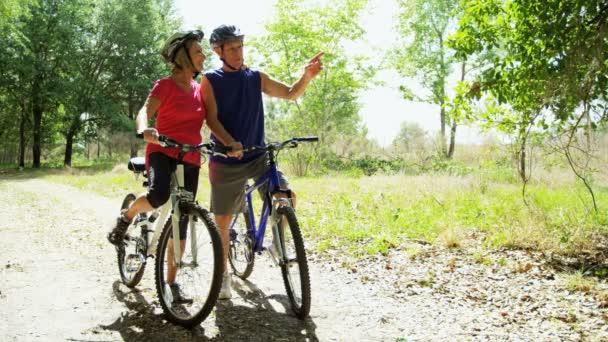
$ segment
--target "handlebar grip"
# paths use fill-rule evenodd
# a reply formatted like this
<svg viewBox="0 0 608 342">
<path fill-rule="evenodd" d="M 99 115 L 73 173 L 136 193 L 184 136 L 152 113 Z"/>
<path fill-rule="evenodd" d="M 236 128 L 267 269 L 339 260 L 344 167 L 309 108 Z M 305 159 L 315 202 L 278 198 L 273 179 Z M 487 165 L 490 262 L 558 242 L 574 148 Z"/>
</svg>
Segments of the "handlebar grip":
<svg viewBox="0 0 608 342">
<path fill-rule="evenodd" d="M 315 142 L 319 141 L 319 140 L 318 136 L 310 136 L 308 137 L 296 138 L 295 140 L 299 141 L 300 142 Z"/>
<path fill-rule="evenodd" d="M 221 145 L 215 145 L 214 144 L 213 149 L 215 152 L 224 153 L 231 151 L 232 151 L 232 147 L 231 146 Z"/>
</svg>

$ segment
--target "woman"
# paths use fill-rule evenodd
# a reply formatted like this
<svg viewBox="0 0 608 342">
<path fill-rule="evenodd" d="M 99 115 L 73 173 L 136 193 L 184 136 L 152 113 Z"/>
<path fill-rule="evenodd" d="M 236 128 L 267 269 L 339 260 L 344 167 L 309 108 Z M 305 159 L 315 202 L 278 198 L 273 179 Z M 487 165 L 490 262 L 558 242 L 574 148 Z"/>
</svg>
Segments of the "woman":
<svg viewBox="0 0 608 342">
<path fill-rule="evenodd" d="M 144 140 L 148 143 L 146 149 L 146 162 L 149 178 L 149 192 L 138 197 L 130 208 L 122 212 L 118 218 L 116 225 L 108 235 L 108 241 L 117 246 L 121 246 L 129 224 L 137 214 L 155 209 L 166 203 L 170 195 L 170 175 L 176 168 L 179 151 L 173 148 L 163 148 L 158 143 L 159 133 L 184 144 L 196 145 L 202 142 L 200 131 L 206 116 L 206 111 L 201 99 L 199 84 L 193 80 L 202 70 L 205 57 L 200 43 L 204 35 L 200 30 L 175 33 L 166 43 L 161 51 L 162 58 L 172 67 L 171 75 L 156 81 L 145 103 L 136 117 L 136 131 L 143 134 Z M 185 188 L 196 196 L 201 158 L 199 153 L 191 152 L 183 157 Z M 170 286 L 175 302 L 188 303 L 193 301 L 183 297 L 175 280 L 177 274 L 171 261 L 168 266 L 167 282 Z M 185 249 L 187 222 L 187 216 L 180 220 L 181 249 Z M 173 243 L 170 241 L 167 260 L 173 260 Z M 148 123 L 156 115 L 156 128 L 148 128 Z"/>
</svg>

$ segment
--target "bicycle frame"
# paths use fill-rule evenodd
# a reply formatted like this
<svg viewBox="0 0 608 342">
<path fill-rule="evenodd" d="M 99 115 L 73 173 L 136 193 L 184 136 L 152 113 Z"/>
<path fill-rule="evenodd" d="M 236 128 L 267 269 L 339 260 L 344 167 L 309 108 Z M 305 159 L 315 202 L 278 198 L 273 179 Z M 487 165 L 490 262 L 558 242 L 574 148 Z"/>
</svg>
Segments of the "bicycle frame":
<svg viewBox="0 0 608 342">
<path fill-rule="evenodd" d="M 272 196 L 278 192 L 282 192 L 289 193 L 289 190 L 280 190 L 280 183 L 279 176 L 275 161 L 271 159 L 270 163 L 270 167 L 266 173 L 252 185 L 246 185 L 245 192 L 246 209 L 249 214 L 249 221 L 255 243 L 254 252 L 260 252 L 264 249 L 263 242 L 268 221 L 268 218 L 273 216 L 276 209 L 275 204 L 279 203 L 283 199 L 273 200 Z M 267 189 L 263 195 L 264 195 L 260 219 L 259 225 L 256 228 L 255 215 L 253 209 L 253 192 L 265 185 L 267 185 Z M 238 215 L 235 216 L 230 227 L 232 230 L 238 219 Z"/>
<path fill-rule="evenodd" d="M 146 220 L 140 221 L 130 227 L 127 234 L 139 228 L 143 225 L 147 225 L 151 223 L 152 227 L 149 231 L 155 231 L 151 240 L 145 242 L 149 243 L 147 247 L 147 256 L 154 258 L 162 229 L 167 220 L 170 213 L 172 221 L 173 227 L 179 227 L 179 220 L 181 216 L 181 212 L 178 204 L 180 200 L 184 199 L 191 198 L 192 194 L 184 189 L 184 165 L 178 164 L 175 171 L 172 174 L 171 191 L 170 200 L 161 206 L 152 211 Z M 181 256 L 180 235 L 179 229 L 173 229 L 174 261 L 174 265 L 180 265 Z M 189 219 L 193 257 L 196 258 L 197 246 L 195 226 L 191 216 Z M 159 215 L 153 222 L 149 222 L 149 218 L 157 214 Z"/>
</svg>

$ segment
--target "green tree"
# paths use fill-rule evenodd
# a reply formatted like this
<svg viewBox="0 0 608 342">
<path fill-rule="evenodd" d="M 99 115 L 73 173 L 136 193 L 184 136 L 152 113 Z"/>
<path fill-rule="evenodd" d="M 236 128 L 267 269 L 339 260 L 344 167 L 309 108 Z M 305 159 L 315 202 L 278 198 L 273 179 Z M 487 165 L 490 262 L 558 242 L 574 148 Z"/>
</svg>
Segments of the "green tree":
<svg viewBox="0 0 608 342">
<path fill-rule="evenodd" d="M 104 36 L 113 43 L 112 52 L 108 59 L 108 72 L 111 77 L 103 91 L 113 100 L 123 104 L 119 112 L 121 116 L 117 118 L 112 118 L 111 125 L 113 130 L 123 130 L 133 131 L 135 117 L 143 104 L 155 80 L 168 74 L 168 68 L 161 59 L 159 52 L 165 40 L 181 26 L 181 20 L 176 17 L 172 0 L 134 0 L 124 1 L 112 0 L 108 5 L 112 11 L 107 11 L 100 20 L 105 23 Z M 131 138 L 130 143 L 131 156 L 135 156 L 139 142 Z"/>
<path fill-rule="evenodd" d="M 70 94 L 67 98 L 62 133 L 66 140 L 64 159 L 64 166 L 71 166 L 74 139 L 86 127 L 87 133 L 84 137 L 86 143 L 92 138 L 98 138 L 103 127 L 111 126 L 119 130 L 132 130 L 135 116 L 155 80 L 167 72 L 157 51 L 169 32 L 175 30 L 178 22 L 166 13 L 171 13 L 171 3 L 151 0 L 105 0 L 97 6 L 87 30 L 77 38 L 79 48 L 73 57 L 79 62 L 72 64 L 70 83 L 64 86 Z M 136 143 L 131 138 L 132 156 L 136 151 Z"/>
<path fill-rule="evenodd" d="M 366 60 L 361 54 L 351 54 L 345 46 L 346 42 L 359 40 L 365 34 L 358 21 L 368 0 L 337 0 L 325 5 L 312 5 L 294 0 L 279 0 L 275 6 L 276 16 L 266 27 L 266 34 L 250 43 L 253 48 L 253 53 L 261 68 L 272 77 L 290 84 L 294 83 L 300 77 L 305 63 L 319 51 L 326 51 L 323 58 L 324 70 L 311 84 L 299 102 L 292 102 L 269 100 L 266 106 L 270 138 L 309 135 L 319 135 L 322 143 L 294 151 L 292 162 L 298 174 L 304 174 L 315 160 L 328 151 L 320 146 L 328 145 L 340 135 L 356 134 L 360 129 L 358 94 L 368 86 L 374 74 L 373 69 L 365 65 Z"/>
<path fill-rule="evenodd" d="M 400 38 L 396 47 L 389 52 L 388 59 L 390 64 L 395 66 L 399 74 L 405 77 L 419 80 L 424 89 L 431 94 L 427 96 L 415 93 L 405 85 L 400 87 L 405 100 L 417 99 L 440 106 L 440 144 L 443 155 L 450 159 L 454 153 L 457 122 L 456 112 L 447 113 L 449 99 L 448 92 L 448 78 L 452 72 L 454 63 L 458 62 L 454 57 L 455 51 L 445 44 L 449 36 L 456 30 L 457 16 L 459 12 L 458 2 L 446 0 L 398 0 L 399 10 L 397 28 Z M 463 82 L 466 71 L 466 59 L 461 59 L 461 79 Z M 448 125 L 450 129 L 450 146 L 446 145 L 446 132 Z"/>
<path fill-rule="evenodd" d="M 397 135 L 394 139 L 392 145 L 397 148 L 406 152 L 411 152 L 416 149 L 421 147 L 424 148 L 425 141 L 427 133 L 418 123 L 405 121 L 401 124 L 400 129 Z"/>
<path fill-rule="evenodd" d="M 25 96 L 31 97 L 31 107 L 33 119 L 33 167 L 40 168 L 41 151 L 43 134 L 50 134 L 43 126 L 43 117 L 45 113 L 49 115 L 57 112 L 58 106 L 65 95 L 65 89 L 63 85 L 69 74 L 68 69 L 77 46 L 73 43 L 85 29 L 84 24 L 89 11 L 93 7 L 89 1 L 81 0 L 66 1 L 54 0 L 42 0 L 30 6 L 31 20 L 23 18 L 27 23 L 23 28 L 22 34 L 26 37 L 22 52 L 25 56 L 24 63 L 32 67 L 31 73 L 27 74 L 27 79 L 22 80 L 31 84 L 31 93 Z M 53 121 L 53 117 L 48 117 L 49 121 Z"/>
<path fill-rule="evenodd" d="M 0 67 L 3 71 L 0 75 L 0 140 L 4 151 L 3 162 L 14 162 L 16 150 L 19 167 L 25 167 L 25 154 L 26 146 L 31 135 L 31 103 L 29 99 L 32 84 L 27 80 L 33 67 L 26 63 L 26 55 L 21 54 L 25 39 L 19 34 L 25 23 L 13 19 L 4 23 L 5 30 L 0 30 L 0 48 L 3 52 L 0 56 Z"/>
<path fill-rule="evenodd" d="M 550 136 L 567 132 L 568 140 L 573 143 L 581 135 L 575 134 L 578 129 L 586 129 L 589 140 L 595 123 L 604 117 L 608 87 L 608 3 L 586 0 L 487 0 L 461 0 L 461 6 L 464 10 L 459 25 L 459 29 L 450 42 L 462 59 L 485 50 L 493 52 L 493 58 L 488 59 L 479 76 L 478 88 L 497 100 L 496 110 L 489 110 L 481 119 L 491 122 L 508 132 L 514 132 L 520 142 L 520 173 L 525 172 L 526 145 L 532 132 L 542 132 Z M 570 162 L 569 151 L 575 145 L 565 144 L 563 151 Z M 582 176 L 582 180 L 591 192 L 590 177 Z M 570 163 L 577 175 L 587 174 L 576 171 L 574 164 Z"/>
</svg>

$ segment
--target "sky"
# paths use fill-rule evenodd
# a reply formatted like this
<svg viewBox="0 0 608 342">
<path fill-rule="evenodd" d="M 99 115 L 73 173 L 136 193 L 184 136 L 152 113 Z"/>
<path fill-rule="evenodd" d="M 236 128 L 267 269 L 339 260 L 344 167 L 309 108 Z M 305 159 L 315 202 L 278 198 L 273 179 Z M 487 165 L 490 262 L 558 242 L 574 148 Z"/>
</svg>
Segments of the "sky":
<svg viewBox="0 0 608 342">
<path fill-rule="evenodd" d="M 439 106 L 430 104 L 403 100 L 397 87 L 404 82 L 395 71 L 386 70 L 379 73 L 378 78 L 384 82 L 384 86 L 374 86 L 362 93 L 360 99 L 362 106 L 360 113 L 363 122 L 368 129 L 368 137 L 375 140 L 382 146 L 389 146 L 397 134 L 402 121 L 416 122 L 429 132 L 439 131 Z M 241 0 L 221 1 L 175 0 L 177 14 L 183 18 L 183 28 L 187 29 L 197 26 L 213 28 L 223 24 L 235 24 L 247 35 L 261 35 L 264 31 L 264 24 L 272 19 L 275 0 Z M 349 46 L 354 51 L 380 52 L 377 57 L 381 56 L 381 51 L 391 46 L 397 38 L 393 26 L 394 20 L 389 20 L 397 11 L 396 2 L 389 0 L 370 0 L 370 5 L 360 23 L 367 32 L 366 41 Z M 473 142 L 480 139 L 475 131 L 464 127 L 458 127 L 457 142 Z M 422 90 L 412 82 L 405 82 L 417 92 Z M 327 0 L 305 0 L 323 2 Z M 210 32 L 205 32 L 207 37 Z"/>
</svg>

